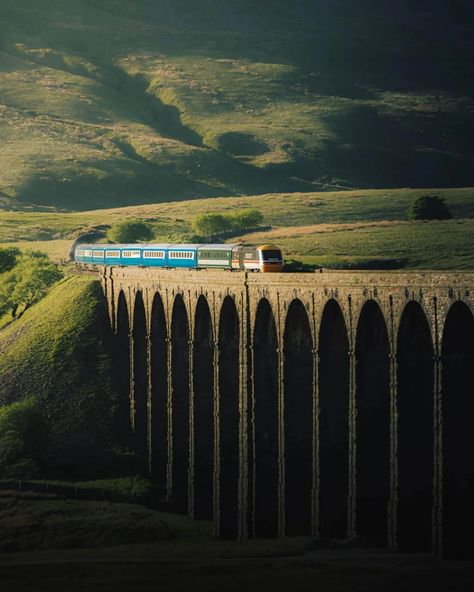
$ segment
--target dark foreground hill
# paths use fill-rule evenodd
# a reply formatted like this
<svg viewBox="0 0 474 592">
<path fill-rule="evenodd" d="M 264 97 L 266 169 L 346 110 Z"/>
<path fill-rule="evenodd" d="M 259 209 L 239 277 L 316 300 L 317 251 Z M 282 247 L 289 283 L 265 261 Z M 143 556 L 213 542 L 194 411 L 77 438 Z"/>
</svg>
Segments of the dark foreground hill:
<svg viewBox="0 0 474 592">
<path fill-rule="evenodd" d="M 471 76 L 474 10 L 470 1 L 390 2 L 335 0 L 259 0 L 136 0 L 3 0 L 0 6 L 0 206 L 22 208 L 32 205 L 76 209 L 107 207 L 206 196 L 361 187 L 458 186 L 474 184 L 472 145 L 474 104 Z"/>
<path fill-rule="evenodd" d="M 127 443 L 127 430 L 118 430 L 119 423 L 117 419 L 120 406 L 114 382 L 112 336 L 102 292 L 99 283 L 88 277 L 73 277 L 62 281 L 40 302 L 33 306 L 19 319 L 0 331 L 0 407 L 33 397 L 38 400 L 45 415 L 48 432 L 47 448 L 40 456 L 41 474 L 60 474 L 61 478 L 69 477 L 105 475 L 115 463 L 114 452 Z M 2 442 L 2 463 L 5 459 L 5 442 Z"/>
</svg>

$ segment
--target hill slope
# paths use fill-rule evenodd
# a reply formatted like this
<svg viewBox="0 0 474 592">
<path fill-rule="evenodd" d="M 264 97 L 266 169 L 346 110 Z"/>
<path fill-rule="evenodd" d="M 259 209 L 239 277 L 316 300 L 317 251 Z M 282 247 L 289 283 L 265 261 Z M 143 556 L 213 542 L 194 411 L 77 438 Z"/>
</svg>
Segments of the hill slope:
<svg viewBox="0 0 474 592">
<path fill-rule="evenodd" d="M 99 283 L 89 278 L 75 277 L 61 282 L 40 302 L 27 311 L 22 318 L 0 331 L 0 406 L 32 396 L 40 400 L 46 412 L 50 429 L 49 447 L 50 469 L 67 467 L 93 474 L 95 468 L 104 468 L 110 455 L 109 447 L 114 440 L 114 415 L 118 404 L 116 392 L 113 382 L 111 333 Z"/>
<path fill-rule="evenodd" d="M 0 206 L 19 208 L 49 206 L 77 210 L 207 196 L 364 187 L 474 185 L 472 147 L 474 103 L 469 68 L 473 54 L 473 8 L 468 0 L 407 3 L 300 0 L 295 2 L 236 0 L 139 0 L 133 3 L 122 0 L 4 0 L 0 7 L 0 135 Z"/>
</svg>

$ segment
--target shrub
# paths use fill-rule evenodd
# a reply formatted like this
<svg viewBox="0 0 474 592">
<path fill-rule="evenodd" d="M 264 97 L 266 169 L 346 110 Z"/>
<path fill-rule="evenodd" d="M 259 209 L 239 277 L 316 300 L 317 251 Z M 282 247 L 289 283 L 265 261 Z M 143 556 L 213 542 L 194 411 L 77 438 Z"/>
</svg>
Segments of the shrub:
<svg viewBox="0 0 474 592">
<path fill-rule="evenodd" d="M 36 398 L 29 398 L 23 401 L 17 402 L 0 408 L 0 474 L 5 478 L 23 479 L 36 477 L 39 473 L 39 463 L 46 448 L 48 436 L 48 429 L 46 420 L 39 402 Z"/>
<path fill-rule="evenodd" d="M 154 235 L 150 224 L 140 219 L 127 219 L 114 224 L 112 226 L 108 231 L 106 236 L 111 241 L 115 243 L 127 243 L 146 242 L 154 239 Z"/>
<path fill-rule="evenodd" d="M 9 247 L 0 249 L 0 274 L 4 273 L 11 270 L 17 264 L 17 260 L 21 253 L 19 249 L 15 247 Z"/>
<path fill-rule="evenodd" d="M 434 195 L 425 195 L 417 198 L 408 208 L 408 220 L 442 220 L 451 219 L 452 215 L 447 206 L 444 198 Z"/>
<path fill-rule="evenodd" d="M 255 209 L 249 209 L 247 210 L 239 210 L 229 215 L 230 221 L 231 219 L 232 228 L 244 230 L 248 228 L 256 227 L 263 222 L 263 214 L 259 210 Z"/>
<path fill-rule="evenodd" d="M 199 234 L 203 236 L 209 237 L 216 233 L 225 231 L 231 227 L 231 223 L 228 217 L 220 214 L 203 214 L 198 216 L 193 220 L 192 225 L 193 229 Z"/>
<path fill-rule="evenodd" d="M 263 221 L 263 215 L 259 210 L 253 209 L 245 209 L 226 214 L 203 214 L 196 217 L 192 223 L 193 230 L 200 236 L 211 237 L 217 234 L 232 230 L 238 231 L 256 227 Z"/>
</svg>

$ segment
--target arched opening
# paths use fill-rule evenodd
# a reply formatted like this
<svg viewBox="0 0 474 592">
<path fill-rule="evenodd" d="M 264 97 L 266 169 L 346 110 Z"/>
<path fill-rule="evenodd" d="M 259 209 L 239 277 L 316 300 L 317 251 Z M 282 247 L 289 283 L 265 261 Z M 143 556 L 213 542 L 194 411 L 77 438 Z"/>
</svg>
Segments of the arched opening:
<svg viewBox="0 0 474 592">
<path fill-rule="evenodd" d="M 295 300 L 290 305 L 286 320 L 284 336 L 284 398 L 285 472 L 285 534 L 290 535 L 311 535 L 313 476 L 313 373 L 312 339 L 309 321 L 306 311 L 301 301 Z"/>
<path fill-rule="evenodd" d="M 349 416 L 349 342 L 344 318 L 339 304 L 333 299 L 326 304 L 322 317 L 320 330 L 319 393 L 320 410 L 319 423 L 320 481 L 319 501 L 320 533 L 321 537 L 342 538 L 347 536 L 348 517 L 347 513 L 349 464 L 348 460 Z"/>
<path fill-rule="evenodd" d="M 369 537 L 370 544 L 387 544 L 387 510 L 390 497 L 390 350 L 388 334 L 384 317 L 377 303 L 370 301 L 363 306 L 357 329 L 356 346 L 356 406 L 357 410 L 356 429 L 357 452 L 356 457 L 357 494 L 356 501 L 356 531 L 358 535 Z"/>
<path fill-rule="evenodd" d="M 442 344 L 442 359 L 443 367 L 442 382 L 443 404 L 443 466 L 444 470 L 443 481 L 443 543 L 444 555 L 448 558 L 474 558 L 474 431 L 472 426 L 474 418 L 474 317 L 465 303 L 457 302 L 451 308 L 447 315 Z"/>
<path fill-rule="evenodd" d="M 239 475 L 239 396 L 240 374 L 239 320 L 237 310 L 232 298 L 226 297 L 221 310 L 219 330 L 219 440 L 220 444 L 219 459 L 219 533 L 222 538 L 236 538 L 238 534 L 239 499 L 238 495 Z"/>
<path fill-rule="evenodd" d="M 172 343 L 172 456 L 171 481 L 171 504 L 177 512 L 188 513 L 188 480 L 189 458 L 189 329 L 187 313 L 183 299 L 181 295 L 177 295 L 173 306 L 171 335 Z"/>
<path fill-rule="evenodd" d="M 212 520 L 213 515 L 213 485 L 214 463 L 214 377 L 213 360 L 214 350 L 212 324 L 209 307 L 205 298 L 201 296 L 198 300 L 195 316 L 195 325 L 193 363 L 194 409 L 194 507 L 193 514 L 196 519 Z"/>
<path fill-rule="evenodd" d="M 147 331 L 144 304 L 141 292 L 137 292 L 135 299 L 133 329 L 133 354 L 134 362 L 133 366 L 134 402 L 134 436 L 135 448 L 138 454 L 145 458 L 148 456 L 148 414 L 147 401 L 148 379 L 147 352 Z"/>
<path fill-rule="evenodd" d="M 402 316 L 398 334 L 397 358 L 398 362 L 398 454 L 399 494 L 398 541 L 400 550 L 410 552 L 430 551 L 432 547 L 433 468 L 433 448 L 434 444 L 433 429 L 434 414 L 433 399 L 434 375 L 433 347 L 429 326 L 425 315 L 420 305 L 411 301 L 405 308 Z"/>
<path fill-rule="evenodd" d="M 168 396 L 167 339 L 167 329 L 163 303 L 160 295 L 156 294 L 153 302 L 151 318 L 151 438 L 151 475 L 154 482 L 160 487 L 165 488 L 167 484 L 168 438 L 168 424 L 167 401 Z"/>
<path fill-rule="evenodd" d="M 117 317 L 116 350 L 115 354 L 116 366 L 115 377 L 116 375 L 116 387 L 118 395 L 115 428 L 117 435 L 122 442 L 127 445 L 131 445 L 131 434 L 132 436 L 131 423 L 130 390 L 131 377 L 130 374 L 130 332 L 128 308 L 124 293 L 121 291 L 118 298 Z"/>
<path fill-rule="evenodd" d="M 270 537 L 278 535 L 278 488 L 279 470 L 278 423 L 279 419 L 278 404 L 278 346 L 275 322 L 271 307 L 267 299 L 262 299 L 257 310 L 254 332 L 254 446 L 255 453 L 254 464 L 255 469 L 254 480 L 255 501 L 254 506 L 254 521 L 255 535 L 261 537 Z"/>
</svg>

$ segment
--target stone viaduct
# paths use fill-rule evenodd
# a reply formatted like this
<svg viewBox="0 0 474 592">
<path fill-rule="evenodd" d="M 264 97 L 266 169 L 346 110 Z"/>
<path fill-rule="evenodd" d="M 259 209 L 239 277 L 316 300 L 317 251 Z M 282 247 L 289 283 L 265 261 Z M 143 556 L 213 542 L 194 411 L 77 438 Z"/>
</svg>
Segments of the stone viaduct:
<svg viewBox="0 0 474 592">
<path fill-rule="evenodd" d="M 414 272 L 345 272 L 250 274 L 240 272 L 151 270 L 143 268 L 102 268 L 100 272 L 120 356 L 120 383 L 137 451 L 146 458 L 153 480 L 164 489 L 171 507 L 199 519 L 214 520 L 216 534 L 222 537 L 261 537 L 309 535 L 330 539 L 360 537 L 366 545 L 381 545 L 404 551 L 425 551 L 457 557 L 474 552 L 474 273 Z"/>
</svg>

